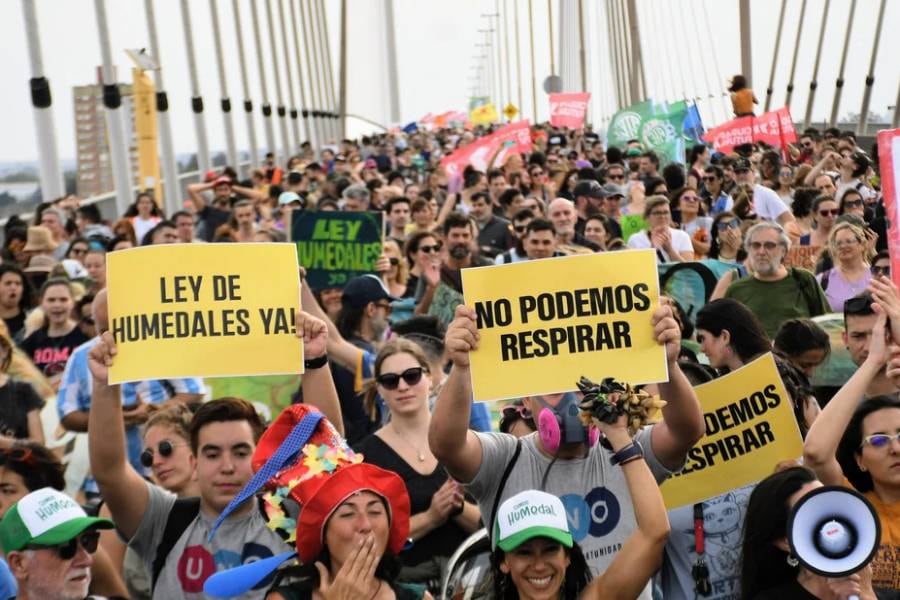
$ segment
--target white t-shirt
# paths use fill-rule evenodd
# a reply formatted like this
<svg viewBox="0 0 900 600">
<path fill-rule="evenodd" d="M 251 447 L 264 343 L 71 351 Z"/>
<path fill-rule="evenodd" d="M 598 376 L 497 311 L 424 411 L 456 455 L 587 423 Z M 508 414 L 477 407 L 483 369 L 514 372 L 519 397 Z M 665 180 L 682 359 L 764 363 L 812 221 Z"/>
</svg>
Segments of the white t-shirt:
<svg viewBox="0 0 900 600">
<path fill-rule="evenodd" d="M 759 184 L 755 184 L 754 189 L 753 200 L 755 213 L 761 218 L 766 220 L 775 221 L 784 213 L 790 210 L 774 190 Z"/>
<path fill-rule="evenodd" d="M 683 256 L 692 256 L 694 251 L 690 236 L 684 231 L 670 227 L 669 229 L 671 236 L 673 249 Z M 632 235 L 626 244 L 630 248 L 638 249 L 653 248 L 653 246 L 646 229 Z M 671 261 L 671 257 L 662 249 L 657 249 L 667 263 Z"/>
</svg>

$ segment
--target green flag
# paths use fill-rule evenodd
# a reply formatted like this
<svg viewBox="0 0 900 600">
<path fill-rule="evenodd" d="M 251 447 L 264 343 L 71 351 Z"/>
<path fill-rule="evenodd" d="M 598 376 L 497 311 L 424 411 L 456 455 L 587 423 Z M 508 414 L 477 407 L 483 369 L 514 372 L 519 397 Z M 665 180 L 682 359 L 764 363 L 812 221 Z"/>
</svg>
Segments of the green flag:
<svg viewBox="0 0 900 600">
<path fill-rule="evenodd" d="M 624 148 L 628 140 L 638 139 L 645 149 L 653 150 L 658 154 L 662 165 L 672 162 L 684 162 L 686 145 L 699 143 L 699 137 L 703 132 L 695 106 L 690 106 L 683 100 L 671 103 L 655 103 L 651 99 L 630 106 L 616 113 L 613 117 L 608 129 L 608 144 Z"/>
</svg>

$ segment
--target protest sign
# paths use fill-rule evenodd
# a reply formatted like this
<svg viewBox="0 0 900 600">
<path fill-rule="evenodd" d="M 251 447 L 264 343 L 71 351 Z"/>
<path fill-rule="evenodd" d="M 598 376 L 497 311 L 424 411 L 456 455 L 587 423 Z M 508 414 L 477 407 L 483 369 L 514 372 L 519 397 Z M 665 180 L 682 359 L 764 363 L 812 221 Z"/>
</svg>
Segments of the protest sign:
<svg viewBox="0 0 900 600">
<path fill-rule="evenodd" d="M 476 268 L 463 269 L 461 273 L 466 304 L 476 310 L 480 336 L 479 349 L 471 354 L 472 376 L 475 399 L 484 401 L 575 390 L 580 376 L 586 376 L 596 381 L 610 376 L 633 383 L 659 382 L 668 378 L 664 347 L 655 342 L 650 317 L 660 301 L 655 252 L 651 250 L 627 250 L 622 252 L 579 255 Z"/>
<path fill-rule="evenodd" d="M 688 453 L 687 461 L 682 471 L 674 475 L 660 487 L 668 510 L 694 504 L 761 480 L 770 475 L 779 462 L 802 457 L 803 441 L 793 411 L 792 403 L 779 376 L 773 355 L 769 353 L 731 373 L 695 388 L 704 416 L 706 433 Z"/>
<path fill-rule="evenodd" d="M 787 144 L 797 142 L 797 136 L 789 109 L 785 107 L 756 116 L 739 117 L 710 130 L 703 136 L 703 140 L 713 144 L 715 150 L 724 153 L 732 153 L 734 146 L 761 141 L 775 147 L 786 148 Z"/>
<path fill-rule="evenodd" d="M 590 97 L 590 92 L 583 92 L 581 93 L 552 93 L 549 95 L 550 109 L 550 122 L 553 127 L 563 127 L 573 129 L 579 129 L 583 127 Z"/>
<path fill-rule="evenodd" d="M 796 267 L 805 269 L 811 272 L 815 273 L 815 265 L 822 251 L 822 246 L 800 246 L 794 245 L 786 252 L 783 264 L 787 267 Z"/>
<path fill-rule="evenodd" d="M 627 242 L 631 236 L 643 230 L 647 229 L 647 224 L 642 215 L 638 214 L 634 215 L 623 215 L 620 220 L 620 226 L 622 233 L 622 241 Z"/>
<path fill-rule="evenodd" d="M 888 222 L 887 242 L 891 265 L 891 273 L 894 283 L 900 285 L 900 225 L 898 211 L 900 204 L 900 186 L 898 180 L 900 173 L 900 129 L 882 130 L 877 135 L 877 139 L 883 199 L 885 209 Z"/>
<path fill-rule="evenodd" d="M 302 372 L 302 344 L 295 334 L 294 317 L 300 305 L 299 296 L 300 285 L 296 251 L 291 244 L 179 244 L 147 246 L 110 253 L 107 258 L 110 330 L 115 339 L 118 351 L 109 375 L 110 383 L 189 377 L 293 374 Z"/>
<path fill-rule="evenodd" d="M 269 415 L 263 415 L 266 421 L 270 421 L 279 415 L 281 411 L 291 405 L 293 396 L 301 384 L 301 375 L 273 375 L 269 376 L 207 378 L 204 382 L 211 388 L 211 398 L 230 397 L 241 398 L 265 407 Z"/>
<path fill-rule="evenodd" d="M 688 105 L 684 100 L 670 103 L 648 100 L 630 106 L 616 113 L 610 122 L 607 134 L 609 144 L 625 148 L 629 140 L 638 139 L 646 149 L 655 151 L 659 156 L 662 164 L 673 162 L 685 162 L 685 147 L 699 143 L 703 130 L 699 114 L 695 105 Z"/>
<path fill-rule="evenodd" d="M 486 125 L 499 121 L 499 115 L 493 103 L 487 103 L 471 110 L 469 115 L 471 122 L 475 125 Z"/>
<path fill-rule="evenodd" d="M 354 277 L 374 271 L 375 264 L 382 252 L 382 214 L 371 212 L 350 212 L 328 211 L 317 212 L 293 211 L 291 215 L 291 241 L 295 243 L 299 262 L 306 270 L 306 280 L 311 289 L 340 288 Z"/>
<path fill-rule="evenodd" d="M 461 174 L 468 164 L 483 172 L 487 171 L 490 158 L 496 153 L 494 165 L 502 165 L 509 153 L 516 153 L 529 152 L 533 149 L 528 119 L 503 126 L 489 135 L 479 138 L 449 154 L 441 160 L 441 164 L 447 171 L 448 175 Z"/>
</svg>

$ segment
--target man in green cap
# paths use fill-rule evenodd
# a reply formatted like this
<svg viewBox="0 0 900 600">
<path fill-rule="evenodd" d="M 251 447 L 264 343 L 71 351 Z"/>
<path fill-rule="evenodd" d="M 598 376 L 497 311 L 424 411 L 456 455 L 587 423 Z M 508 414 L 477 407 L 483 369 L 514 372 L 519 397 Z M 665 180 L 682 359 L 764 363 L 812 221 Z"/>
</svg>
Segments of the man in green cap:
<svg viewBox="0 0 900 600">
<path fill-rule="evenodd" d="M 91 577 L 92 554 L 97 550 L 100 535 L 99 530 L 114 528 L 113 522 L 107 519 L 89 517 L 75 501 L 63 493 L 48 487 L 35 491 L 25 496 L 7 511 L 0 522 L 0 543 L 18 587 L 17 599 L 64 600 L 81 600 L 87 596 Z"/>
</svg>

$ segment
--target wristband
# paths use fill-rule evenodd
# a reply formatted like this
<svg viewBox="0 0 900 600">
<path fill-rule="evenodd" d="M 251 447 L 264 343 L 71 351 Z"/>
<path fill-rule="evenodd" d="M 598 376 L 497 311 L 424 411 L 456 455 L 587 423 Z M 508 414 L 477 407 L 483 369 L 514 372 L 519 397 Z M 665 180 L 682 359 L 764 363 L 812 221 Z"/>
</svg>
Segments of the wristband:
<svg viewBox="0 0 900 600">
<path fill-rule="evenodd" d="M 643 457 L 643 450 L 639 442 L 633 440 L 633 442 L 614 453 L 610 460 L 611 465 L 621 465 L 636 459 Z"/>
<path fill-rule="evenodd" d="M 305 370 L 313 370 L 318 369 L 323 367 L 327 364 L 328 360 L 327 354 L 324 354 L 319 357 L 305 360 L 304 365 Z"/>
</svg>

